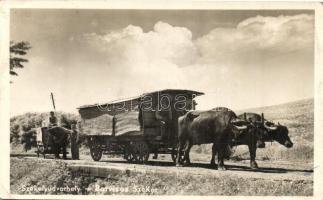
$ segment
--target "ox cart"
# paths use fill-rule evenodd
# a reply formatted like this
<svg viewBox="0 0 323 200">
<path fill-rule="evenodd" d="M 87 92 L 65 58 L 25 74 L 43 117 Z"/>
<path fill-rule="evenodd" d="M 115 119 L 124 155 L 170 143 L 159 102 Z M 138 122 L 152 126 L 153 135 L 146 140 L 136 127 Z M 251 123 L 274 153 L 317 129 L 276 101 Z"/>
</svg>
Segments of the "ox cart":
<svg viewBox="0 0 323 200">
<path fill-rule="evenodd" d="M 91 158 L 95 161 L 99 161 L 103 154 L 117 154 L 121 155 L 129 162 L 143 163 L 147 162 L 150 154 L 170 154 L 175 163 L 177 155 L 177 140 L 178 118 L 183 115 L 189 110 L 195 110 L 195 97 L 204 94 L 200 92 L 189 90 L 170 90 L 170 89 L 141 94 L 143 95 L 132 98 L 114 101 L 104 104 L 87 105 L 78 108 L 82 120 L 78 124 L 79 133 L 86 136 L 90 149 Z"/>
<path fill-rule="evenodd" d="M 45 159 L 45 154 L 56 154 L 57 150 L 64 155 L 69 154 L 66 150 L 66 146 L 69 141 L 69 137 L 64 138 L 60 138 L 56 136 L 64 134 L 65 135 L 70 135 L 71 131 L 63 127 L 56 126 L 54 127 L 50 127 L 44 126 L 35 129 L 36 135 L 37 148 L 36 152 L 38 157 L 39 157 L 41 153 Z M 61 147 L 57 145 L 57 142 L 62 143 L 67 143 L 63 146 L 65 146 L 65 148 L 59 148 Z"/>
</svg>

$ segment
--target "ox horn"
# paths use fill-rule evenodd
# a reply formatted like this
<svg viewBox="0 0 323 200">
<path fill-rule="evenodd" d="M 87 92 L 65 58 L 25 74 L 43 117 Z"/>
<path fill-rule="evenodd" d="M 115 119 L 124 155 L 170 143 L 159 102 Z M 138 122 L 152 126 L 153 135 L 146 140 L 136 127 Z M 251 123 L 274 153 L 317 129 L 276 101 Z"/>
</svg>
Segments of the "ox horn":
<svg viewBox="0 0 323 200">
<path fill-rule="evenodd" d="M 243 130 L 247 129 L 247 126 L 245 125 L 240 125 L 242 126 L 236 125 L 237 122 L 241 122 L 241 120 L 238 120 L 236 119 L 232 121 L 233 126 L 234 126 L 239 130 Z"/>
<path fill-rule="evenodd" d="M 247 129 L 247 126 L 245 125 L 240 126 L 234 125 L 238 130 L 243 130 Z"/>
<path fill-rule="evenodd" d="M 277 130 L 277 126 L 269 126 L 265 123 L 264 122 L 264 127 L 270 130 Z"/>
</svg>

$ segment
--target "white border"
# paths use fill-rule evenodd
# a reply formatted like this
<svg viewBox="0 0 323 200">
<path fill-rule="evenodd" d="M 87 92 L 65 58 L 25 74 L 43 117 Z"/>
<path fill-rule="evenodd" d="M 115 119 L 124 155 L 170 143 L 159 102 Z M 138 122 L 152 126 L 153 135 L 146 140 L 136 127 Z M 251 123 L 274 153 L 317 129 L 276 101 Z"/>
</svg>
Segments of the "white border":
<svg viewBox="0 0 323 200">
<path fill-rule="evenodd" d="M 315 110 L 314 163 L 315 167 L 314 174 L 314 199 L 322 199 L 323 195 L 323 180 L 320 178 L 323 173 L 323 164 L 322 160 L 323 150 L 322 146 L 323 142 L 323 134 L 319 132 L 323 129 L 323 71 L 322 53 L 323 41 L 323 10 L 321 4 L 313 2 L 309 2 L 305 3 L 301 2 L 243 2 L 225 2 L 203 1 L 190 1 L 192 0 L 182 1 L 166 0 L 154 1 L 122 0 L 118 1 L 114 0 L 104 1 L 30 1 L 23 0 L 19 1 L 10 1 L 0 2 L 0 22 L 1 26 L 0 39 L 0 62 L 1 66 L 9 66 L 9 53 L 7 50 L 9 47 L 9 17 L 11 8 L 47 8 L 52 9 L 56 8 L 65 9 L 193 9 L 208 10 L 212 9 L 223 10 L 245 10 L 262 9 L 266 10 L 271 9 L 311 9 L 315 10 L 315 25 L 316 30 L 315 37 L 316 41 L 315 46 L 315 78 L 314 82 L 315 94 Z M 0 67 L 0 149 L 1 154 L 0 181 L 0 196 L 3 198 L 13 198 L 36 199 L 42 198 L 61 199 L 103 199 L 107 198 L 122 199 L 133 199 L 150 198 L 147 196 L 118 196 L 88 195 L 83 196 L 75 195 L 12 195 L 8 194 L 10 181 L 9 178 L 9 167 L 10 161 L 9 154 L 10 150 L 9 141 L 9 111 L 10 107 L 9 96 L 9 77 L 8 68 Z M 197 196 L 152 196 L 157 199 L 163 199 L 165 198 L 181 200 Z M 313 197 L 287 197 L 276 197 L 282 199 L 313 199 Z M 208 196 L 198 196 L 201 199 L 214 199 L 214 197 Z M 261 197 L 252 197 L 254 199 L 271 199 L 274 197 Z M 227 199 L 233 197 L 221 196 L 217 196 L 216 199 Z M 248 199 L 249 197 L 239 197 L 235 196 L 234 199 Z"/>
</svg>

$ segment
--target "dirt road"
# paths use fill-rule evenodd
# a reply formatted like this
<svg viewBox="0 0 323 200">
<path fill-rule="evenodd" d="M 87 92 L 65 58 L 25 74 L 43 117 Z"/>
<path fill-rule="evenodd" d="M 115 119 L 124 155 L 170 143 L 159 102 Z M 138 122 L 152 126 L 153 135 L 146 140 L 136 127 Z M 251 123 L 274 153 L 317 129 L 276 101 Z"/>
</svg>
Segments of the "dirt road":
<svg viewBox="0 0 323 200">
<path fill-rule="evenodd" d="M 249 168 L 249 161 L 227 161 L 226 165 L 228 169 L 225 171 L 220 171 L 211 169 L 209 163 L 205 161 L 193 162 L 191 166 L 181 167 L 176 167 L 167 156 L 162 156 L 157 160 L 152 159 L 145 165 L 127 163 L 127 162 L 120 158 L 111 158 L 103 157 L 101 161 L 97 162 L 92 161 L 89 155 L 83 155 L 80 160 L 59 160 L 38 158 L 29 155 L 25 156 L 14 155 L 14 159 L 29 163 L 35 162 L 40 163 L 65 163 L 68 169 L 81 176 L 92 177 L 96 177 L 85 187 L 90 188 L 94 188 L 96 184 L 100 181 L 107 185 L 111 185 L 110 176 L 116 177 L 114 184 L 121 185 L 145 185 L 152 180 L 158 181 L 163 180 L 154 188 L 163 188 L 167 187 L 168 189 L 159 190 L 159 194 L 201 194 L 203 190 L 204 194 L 231 195 L 245 195 L 249 194 L 271 195 L 311 195 L 313 184 L 313 169 L 309 163 L 293 163 L 285 161 L 258 161 L 259 169 L 253 170 Z M 219 183 L 219 187 L 210 188 L 205 191 L 205 187 L 209 187 L 215 183 Z M 195 185 L 191 186 L 196 190 L 187 189 L 188 185 Z M 97 194 L 97 192 L 90 191 L 89 193 Z"/>
<path fill-rule="evenodd" d="M 109 159 L 104 159 L 98 162 L 94 162 L 90 160 L 67 160 L 66 162 L 71 166 L 85 166 L 92 167 L 97 166 L 107 168 L 114 168 L 122 170 L 135 170 L 143 172 L 146 171 L 162 173 L 169 173 L 171 172 L 184 174 L 186 173 L 198 175 L 217 176 L 225 176 L 229 175 L 234 176 L 238 176 L 244 178 L 266 179 L 271 180 L 313 180 L 313 169 L 306 164 L 297 163 L 297 164 L 284 161 L 277 161 L 273 162 L 265 161 L 258 161 L 259 169 L 250 169 L 248 161 L 239 161 L 235 162 L 229 161 L 226 162 L 227 170 L 225 171 L 220 171 L 210 168 L 210 164 L 207 162 L 198 162 L 193 163 L 189 166 L 181 167 L 176 167 L 173 162 L 162 160 L 155 160 L 149 161 L 146 165 L 134 164 L 128 163 L 122 159 L 118 158 L 107 158 Z"/>
</svg>

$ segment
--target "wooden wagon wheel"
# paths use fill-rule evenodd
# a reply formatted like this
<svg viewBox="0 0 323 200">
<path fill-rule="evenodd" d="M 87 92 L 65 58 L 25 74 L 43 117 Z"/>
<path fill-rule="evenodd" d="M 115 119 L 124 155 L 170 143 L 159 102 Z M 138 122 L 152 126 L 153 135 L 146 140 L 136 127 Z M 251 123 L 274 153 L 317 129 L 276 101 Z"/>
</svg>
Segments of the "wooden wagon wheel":
<svg viewBox="0 0 323 200">
<path fill-rule="evenodd" d="M 94 161 L 99 161 L 101 159 L 103 152 L 101 148 L 101 146 L 97 139 L 92 137 L 91 139 L 90 137 L 90 152 L 91 156 Z"/>
<path fill-rule="evenodd" d="M 39 154 L 42 154 L 44 159 L 45 159 L 45 154 L 46 154 L 44 145 L 37 145 L 37 149 L 38 153 L 37 151 L 37 156 L 39 156 Z"/>
<path fill-rule="evenodd" d="M 131 144 L 132 148 L 133 156 L 134 156 L 134 160 L 139 163 L 146 163 L 148 161 L 149 157 L 149 152 L 150 154 L 149 148 L 146 142 L 142 141 L 136 141 Z"/>
</svg>

